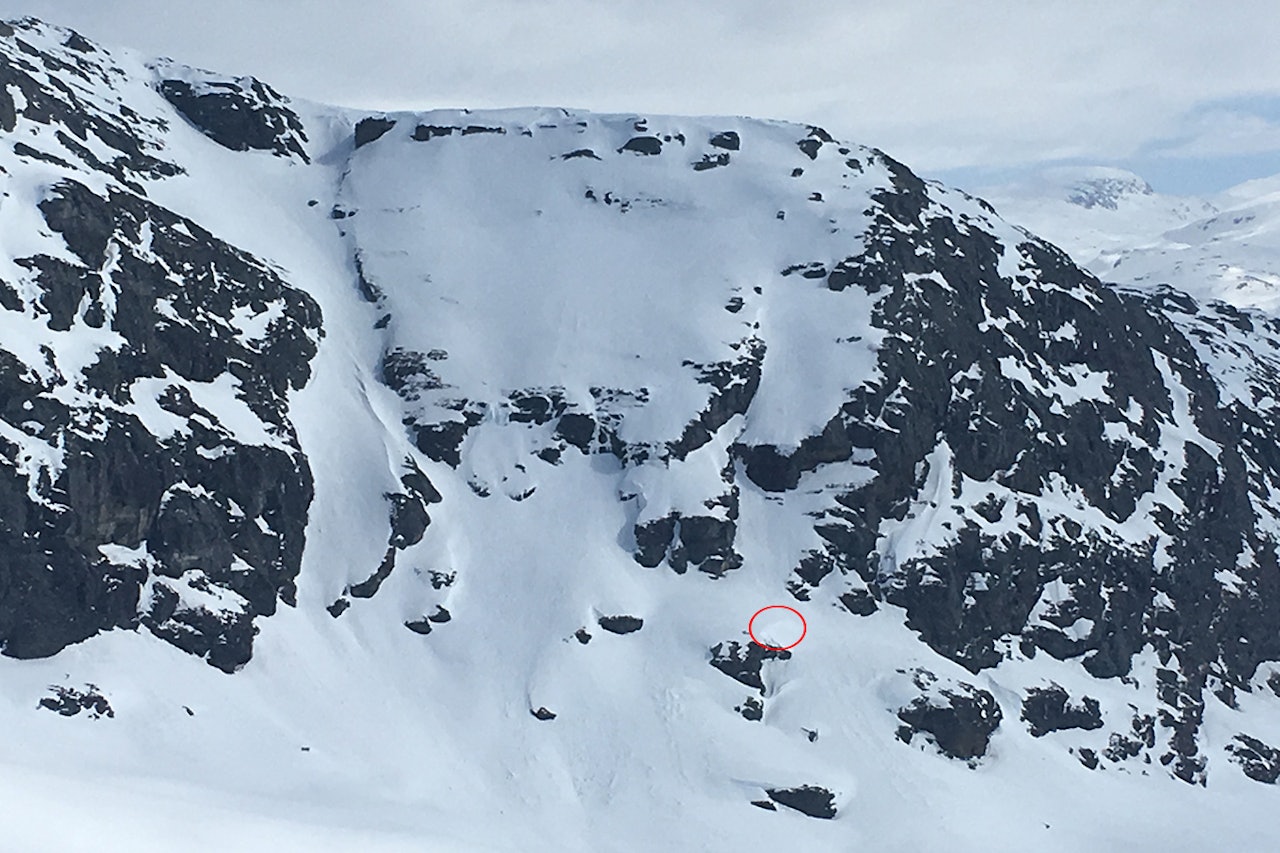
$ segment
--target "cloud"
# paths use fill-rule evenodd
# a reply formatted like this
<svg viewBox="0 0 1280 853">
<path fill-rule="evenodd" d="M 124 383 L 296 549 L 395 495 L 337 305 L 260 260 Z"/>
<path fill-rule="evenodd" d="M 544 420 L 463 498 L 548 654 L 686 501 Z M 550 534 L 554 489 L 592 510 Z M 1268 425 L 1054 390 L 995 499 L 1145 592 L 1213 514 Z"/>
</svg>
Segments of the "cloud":
<svg viewBox="0 0 1280 853">
<path fill-rule="evenodd" d="M 1005 0 L 862 2 L 683 0 L 386 0 L 361 4 L 332 0 L 0 0 L 0 15 L 32 14 L 79 28 L 91 37 L 221 70 L 254 73 L 291 95 L 372 108 L 484 107 L 529 104 L 564 105 L 611 111 L 746 114 L 820 123 L 845 138 L 882 147 L 922 171 L 1080 159 L 1115 162 L 1163 144 L 1171 151 L 1223 150 L 1272 144 L 1272 120 L 1203 108 L 1249 95 L 1280 96 L 1280 64 L 1262 61 L 1280 41 L 1280 18 L 1269 1 L 1241 0 L 1228 4 L 1146 0 L 1115 2 L 1030 3 Z"/>
<path fill-rule="evenodd" d="M 1189 114 L 1178 134 L 1170 139 L 1157 141 L 1148 147 L 1147 156 L 1175 159 L 1208 158 L 1230 156 L 1241 156 L 1280 151 L 1280 121 L 1254 112 L 1250 105 L 1237 103 L 1230 106 L 1211 104 L 1205 105 Z"/>
</svg>

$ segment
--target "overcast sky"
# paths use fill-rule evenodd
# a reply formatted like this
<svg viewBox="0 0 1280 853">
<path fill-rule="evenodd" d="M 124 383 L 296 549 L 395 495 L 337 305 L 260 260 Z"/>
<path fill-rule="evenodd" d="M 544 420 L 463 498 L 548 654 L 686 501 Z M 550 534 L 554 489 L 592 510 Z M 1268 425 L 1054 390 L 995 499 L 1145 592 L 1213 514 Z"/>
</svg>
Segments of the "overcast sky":
<svg viewBox="0 0 1280 853">
<path fill-rule="evenodd" d="M 1280 5 L 1271 0 L 1106 0 L 826 0 L 363 0 L 0 0 L 0 17 L 31 15 L 78 29 L 91 38 L 222 71 L 255 74 L 289 95 L 370 108 L 406 108 L 565 105 L 608 111 L 744 114 L 819 123 L 845 139 L 882 148 L 923 174 L 977 186 L 1040 163 L 1097 163 L 1133 167 L 1164 191 L 1209 192 L 1247 178 L 1280 172 Z"/>
</svg>

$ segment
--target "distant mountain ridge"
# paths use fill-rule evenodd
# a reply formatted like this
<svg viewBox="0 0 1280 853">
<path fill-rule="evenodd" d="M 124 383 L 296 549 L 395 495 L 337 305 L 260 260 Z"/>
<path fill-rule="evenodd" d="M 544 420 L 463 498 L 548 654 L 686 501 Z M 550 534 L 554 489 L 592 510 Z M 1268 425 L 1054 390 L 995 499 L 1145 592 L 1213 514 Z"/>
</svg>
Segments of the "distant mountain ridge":
<svg viewBox="0 0 1280 853">
<path fill-rule="evenodd" d="M 1251 181 L 1210 198 L 1179 197 L 1155 193 L 1143 179 L 1127 171 L 1100 167 L 1070 167 L 1052 170 L 1019 184 L 983 191 L 1003 213 L 1066 249 L 1077 262 L 1105 281 L 1149 290 L 1160 285 L 1172 286 L 1202 301 L 1221 300 L 1239 308 L 1258 308 L 1274 313 L 1280 306 L 1280 200 L 1273 179 Z"/>
<path fill-rule="evenodd" d="M 1132 197 L 1153 195 L 1154 191 L 1150 184 L 1135 174 L 1118 169 L 1094 168 L 1049 170 L 1044 176 L 1050 180 L 1059 179 L 1068 185 L 1068 192 L 1066 200 L 1070 203 L 1087 209 L 1098 207 L 1116 211 L 1122 202 Z"/>
</svg>

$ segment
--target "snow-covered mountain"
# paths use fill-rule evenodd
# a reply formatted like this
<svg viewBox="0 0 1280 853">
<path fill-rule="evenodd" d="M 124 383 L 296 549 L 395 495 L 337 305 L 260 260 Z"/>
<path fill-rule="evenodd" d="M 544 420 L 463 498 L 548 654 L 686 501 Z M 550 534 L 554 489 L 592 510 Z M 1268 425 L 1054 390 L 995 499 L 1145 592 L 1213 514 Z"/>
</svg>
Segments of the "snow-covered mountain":
<svg viewBox="0 0 1280 853">
<path fill-rule="evenodd" d="M 592 114 L 559 109 L 370 114 L 289 100 L 265 84 L 104 49 L 71 32 L 28 20 L 0 26 L 0 713 L 5 842 L 17 850 L 884 850 L 1273 849 L 1278 834 L 1267 818 L 1280 772 L 1280 446 L 1272 428 L 1280 402 L 1280 324 L 1263 314 L 1192 301 L 1173 289 L 1113 290 L 970 195 L 923 181 L 883 152 L 837 141 L 820 128 L 744 119 Z"/>
<path fill-rule="evenodd" d="M 1002 213 L 1067 251 L 1073 259 L 1106 282 L 1148 290 L 1165 284 L 1191 295 L 1198 301 L 1220 300 L 1239 308 L 1260 308 L 1274 314 L 1280 307 L 1280 177 L 1249 181 L 1208 199 L 1157 194 L 1144 180 L 1128 171 L 1102 167 L 1064 167 L 1045 171 L 1018 183 L 982 191 Z"/>
</svg>

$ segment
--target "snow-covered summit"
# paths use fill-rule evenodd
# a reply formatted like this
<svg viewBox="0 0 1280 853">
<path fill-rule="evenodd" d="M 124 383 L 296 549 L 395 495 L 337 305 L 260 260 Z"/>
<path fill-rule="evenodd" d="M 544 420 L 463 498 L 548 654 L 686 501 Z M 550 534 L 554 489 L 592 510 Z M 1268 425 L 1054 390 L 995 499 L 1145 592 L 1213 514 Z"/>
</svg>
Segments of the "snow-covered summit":
<svg viewBox="0 0 1280 853">
<path fill-rule="evenodd" d="M 1047 169 L 1010 184 L 982 189 L 980 193 L 1005 215 L 1065 249 L 1079 262 L 1087 266 L 1102 252 L 1140 248 L 1167 231 L 1213 214 L 1217 209 L 1209 200 L 1156 193 L 1145 179 L 1130 171 L 1109 167 L 1070 166 Z"/>
<path fill-rule="evenodd" d="M 1087 209 L 1096 207 L 1117 210 L 1120 204 L 1130 200 L 1133 196 L 1149 196 L 1155 192 L 1142 177 L 1126 170 L 1106 167 L 1060 167 L 1047 170 L 1041 176 L 1043 181 L 1049 185 L 1058 184 L 1066 189 L 1065 201 Z"/>
<path fill-rule="evenodd" d="M 1250 181 L 1209 198 L 1178 197 L 1152 192 L 1142 179 L 1120 170 L 1070 169 L 1063 173 L 982 192 L 1004 214 L 1067 250 L 1073 259 L 1107 282 L 1149 290 L 1165 284 L 1205 301 L 1220 300 L 1240 308 L 1280 309 L 1280 201 L 1275 178 Z M 1097 179 L 1105 186 L 1096 193 L 1088 188 L 1098 187 Z M 1129 187 L 1116 195 L 1111 188 Z"/>
</svg>

